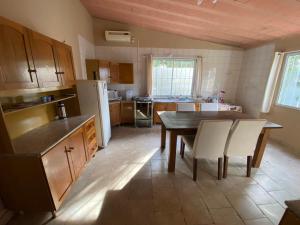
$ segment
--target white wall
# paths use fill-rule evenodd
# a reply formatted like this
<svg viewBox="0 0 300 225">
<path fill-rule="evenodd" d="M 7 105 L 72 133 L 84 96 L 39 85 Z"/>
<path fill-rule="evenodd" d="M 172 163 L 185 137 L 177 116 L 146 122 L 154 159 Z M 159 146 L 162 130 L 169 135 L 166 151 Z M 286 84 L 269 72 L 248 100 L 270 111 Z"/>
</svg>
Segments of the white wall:
<svg viewBox="0 0 300 225">
<path fill-rule="evenodd" d="M 81 72 L 82 76 L 79 78 L 83 79 L 87 79 L 86 68 L 86 59 L 94 59 L 95 57 L 95 45 L 83 37 L 79 35 L 78 38 L 79 46 L 80 58 L 81 68 Z"/>
<path fill-rule="evenodd" d="M 256 117 L 259 117 L 260 112 L 264 94 L 266 84 L 269 74 L 274 55 L 275 45 L 272 43 L 255 48 L 249 49 L 245 51 L 242 66 L 241 72 L 239 78 L 238 87 L 237 91 L 236 96 L 237 103 L 242 105 L 245 112 L 250 114 Z"/>
<path fill-rule="evenodd" d="M 96 46 L 96 58 L 110 60 L 118 62 L 129 62 L 134 63 L 134 85 L 122 85 L 118 84 L 114 85 L 110 85 L 110 88 L 120 90 L 133 89 L 133 95 L 146 95 L 146 82 L 145 55 L 150 54 L 154 56 L 167 56 L 171 55 L 176 56 L 203 56 L 203 76 L 202 95 L 209 96 L 221 90 L 226 90 L 226 99 L 233 102 L 235 101 L 237 86 L 242 63 L 243 54 L 243 50 L 217 50 L 195 49 L 185 49 L 163 48 L 144 48 L 128 47 Z"/>
</svg>

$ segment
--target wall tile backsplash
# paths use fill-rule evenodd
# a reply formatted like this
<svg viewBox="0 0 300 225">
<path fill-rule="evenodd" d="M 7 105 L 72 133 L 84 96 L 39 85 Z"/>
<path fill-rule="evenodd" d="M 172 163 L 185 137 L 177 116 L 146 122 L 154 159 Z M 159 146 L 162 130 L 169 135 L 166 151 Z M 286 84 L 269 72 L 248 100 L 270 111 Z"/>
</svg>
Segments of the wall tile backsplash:
<svg viewBox="0 0 300 225">
<path fill-rule="evenodd" d="M 150 54 L 154 56 L 169 56 L 180 57 L 203 56 L 203 79 L 201 93 L 203 97 L 210 96 L 222 90 L 226 91 L 225 99 L 231 102 L 235 102 L 236 94 L 238 86 L 239 77 L 241 70 L 244 52 L 243 50 L 217 50 L 195 49 L 180 49 L 158 48 L 145 48 L 123 47 L 96 46 L 96 53 L 95 51 L 96 58 L 120 62 L 127 62 L 134 63 L 134 84 L 132 85 L 119 84 L 109 85 L 109 88 L 119 90 L 133 89 L 133 95 L 140 95 L 142 96 L 146 94 L 146 72 L 145 55 Z"/>
</svg>

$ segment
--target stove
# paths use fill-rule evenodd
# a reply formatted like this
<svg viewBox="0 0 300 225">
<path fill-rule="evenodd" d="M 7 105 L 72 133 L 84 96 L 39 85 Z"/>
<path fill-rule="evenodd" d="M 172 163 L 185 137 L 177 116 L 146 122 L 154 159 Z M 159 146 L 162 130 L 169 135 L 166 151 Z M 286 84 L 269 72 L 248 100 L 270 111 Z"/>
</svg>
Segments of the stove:
<svg viewBox="0 0 300 225">
<path fill-rule="evenodd" d="M 134 112 L 135 126 L 138 127 L 152 127 L 153 123 L 153 99 L 150 97 L 135 97 L 133 98 L 134 102 Z"/>
</svg>

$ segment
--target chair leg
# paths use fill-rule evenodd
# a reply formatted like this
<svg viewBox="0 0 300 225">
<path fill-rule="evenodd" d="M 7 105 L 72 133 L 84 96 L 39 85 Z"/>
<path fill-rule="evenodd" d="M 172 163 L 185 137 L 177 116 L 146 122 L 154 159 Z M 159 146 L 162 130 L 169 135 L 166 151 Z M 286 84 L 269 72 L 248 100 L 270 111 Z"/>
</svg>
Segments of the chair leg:
<svg viewBox="0 0 300 225">
<path fill-rule="evenodd" d="M 252 156 L 247 156 L 247 177 L 250 177 L 251 175 L 252 161 Z"/>
<path fill-rule="evenodd" d="M 180 152 L 181 158 L 184 158 L 184 154 L 185 144 L 182 138 L 181 139 Z"/>
<path fill-rule="evenodd" d="M 228 156 L 224 155 L 224 163 L 223 174 L 223 178 L 226 178 L 227 177 L 228 167 L 228 158 L 229 160 Z"/>
<path fill-rule="evenodd" d="M 193 158 L 193 180 L 196 181 L 197 179 L 197 164 L 198 160 L 195 158 Z"/>
<path fill-rule="evenodd" d="M 218 180 L 221 180 L 222 178 L 222 174 L 223 170 L 222 172 L 223 168 L 223 159 L 224 158 L 220 157 L 218 159 Z"/>
</svg>

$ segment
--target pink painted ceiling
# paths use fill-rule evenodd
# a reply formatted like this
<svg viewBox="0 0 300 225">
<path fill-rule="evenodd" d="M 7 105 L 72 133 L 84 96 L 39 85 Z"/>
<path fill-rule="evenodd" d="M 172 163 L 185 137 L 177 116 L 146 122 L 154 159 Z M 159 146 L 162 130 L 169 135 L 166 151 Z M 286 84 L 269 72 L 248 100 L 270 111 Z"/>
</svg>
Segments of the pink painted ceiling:
<svg viewBox="0 0 300 225">
<path fill-rule="evenodd" d="M 142 27 L 175 34 L 182 35 L 186 37 L 242 47 L 248 47 L 279 38 L 300 34 L 300 0 L 220 0 L 214 5 L 211 0 L 204 0 L 200 6 L 197 5 L 197 0 L 81 0 L 84 5 L 94 17 L 130 24 Z"/>
</svg>

